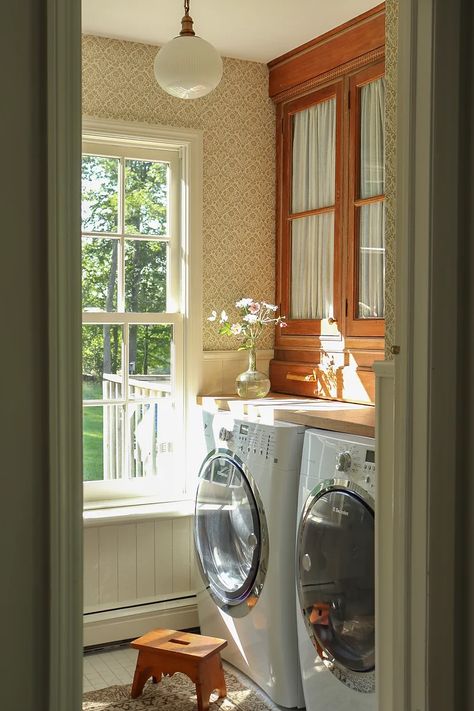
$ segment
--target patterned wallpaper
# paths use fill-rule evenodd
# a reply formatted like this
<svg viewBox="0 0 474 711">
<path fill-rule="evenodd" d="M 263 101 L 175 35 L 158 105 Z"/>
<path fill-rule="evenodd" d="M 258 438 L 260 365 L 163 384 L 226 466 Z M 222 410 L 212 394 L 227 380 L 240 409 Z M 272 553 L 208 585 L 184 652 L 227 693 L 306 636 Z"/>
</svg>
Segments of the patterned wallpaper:
<svg viewBox="0 0 474 711">
<path fill-rule="evenodd" d="M 253 62 L 224 58 L 224 79 L 214 92 L 197 100 L 183 101 L 170 96 L 161 90 L 154 79 L 153 63 L 158 47 L 92 36 L 83 36 L 83 113 L 89 116 L 202 129 L 204 138 L 203 291 L 203 344 L 205 350 L 229 350 L 237 347 L 237 341 L 217 335 L 217 328 L 205 319 L 212 309 L 227 308 L 243 295 L 270 301 L 274 300 L 275 212 L 275 156 L 274 141 L 275 109 L 268 95 L 267 66 Z M 260 348 L 272 348 L 273 334 L 270 329 L 260 342 Z"/>
<path fill-rule="evenodd" d="M 109 118 L 202 129 L 204 133 L 203 301 L 203 341 L 205 350 L 233 350 L 238 342 L 217 335 L 216 328 L 205 319 L 213 308 L 226 308 L 240 297 L 248 295 L 271 301 L 274 297 L 274 196 L 275 192 L 274 107 L 267 95 L 267 67 L 258 63 L 224 58 L 224 78 L 216 90 L 206 97 L 192 101 L 182 101 L 165 94 L 156 83 L 153 74 L 153 60 L 157 50 L 154 46 L 91 36 L 83 36 L 83 110 L 86 115 L 102 118 Z M 386 357 L 391 358 L 390 348 L 394 342 L 395 327 L 396 165 L 396 136 L 398 25 L 398 0 L 386 0 L 386 327 Z M 269 331 L 261 340 L 261 348 L 272 348 L 274 335 Z"/>
<path fill-rule="evenodd" d="M 386 323 L 385 350 L 386 358 L 391 359 L 392 355 L 389 348 L 394 344 L 395 332 L 395 299 L 396 277 L 395 271 L 396 263 L 396 158 L 397 122 L 397 79 L 398 57 L 398 0 L 386 0 L 386 103 L 385 107 L 386 151 L 385 159 L 386 163 L 386 275 L 385 295 Z"/>
</svg>

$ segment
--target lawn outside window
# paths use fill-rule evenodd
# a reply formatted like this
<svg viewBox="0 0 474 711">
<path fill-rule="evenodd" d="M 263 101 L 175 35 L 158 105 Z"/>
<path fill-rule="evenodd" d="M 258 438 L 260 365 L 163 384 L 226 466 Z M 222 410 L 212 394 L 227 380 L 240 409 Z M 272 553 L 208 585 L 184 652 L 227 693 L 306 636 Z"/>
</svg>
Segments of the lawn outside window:
<svg viewBox="0 0 474 711">
<path fill-rule="evenodd" d="M 199 159 L 200 137 L 191 135 L 191 141 L 174 140 L 169 129 L 160 140 L 160 129 L 143 128 L 144 136 L 140 136 L 137 125 L 120 126 L 111 122 L 90 122 L 85 127 L 82 170 L 83 400 L 83 474 L 86 505 L 112 499 L 162 501 L 171 501 L 186 497 L 189 489 L 189 473 L 193 467 L 185 443 L 191 432 L 193 417 L 190 411 L 193 386 L 199 379 L 195 371 L 202 350 L 200 340 L 185 332 L 185 324 L 191 324 L 191 304 L 201 303 L 194 298 L 199 278 L 200 258 L 194 254 L 194 275 L 190 265 L 192 217 L 191 175 L 185 176 L 184 170 L 192 171 L 192 158 Z"/>
</svg>

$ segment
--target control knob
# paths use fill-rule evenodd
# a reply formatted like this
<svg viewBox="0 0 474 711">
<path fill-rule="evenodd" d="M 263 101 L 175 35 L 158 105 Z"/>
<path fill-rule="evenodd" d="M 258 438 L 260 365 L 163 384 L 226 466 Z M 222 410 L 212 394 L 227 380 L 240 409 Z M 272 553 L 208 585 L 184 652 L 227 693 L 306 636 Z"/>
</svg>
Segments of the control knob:
<svg viewBox="0 0 474 711">
<path fill-rule="evenodd" d="M 229 430 L 224 427 L 222 427 L 219 432 L 219 440 L 226 442 L 231 440 L 233 436 L 233 431 Z"/>
<path fill-rule="evenodd" d="M 352 461 L 350 452 L 346 451 L 347 452 L 342 452 L 337 455 L 336 462 L 336 467 L 337 471 L 344 472 L 348 471 L 351 467 Z"/>
</svg>

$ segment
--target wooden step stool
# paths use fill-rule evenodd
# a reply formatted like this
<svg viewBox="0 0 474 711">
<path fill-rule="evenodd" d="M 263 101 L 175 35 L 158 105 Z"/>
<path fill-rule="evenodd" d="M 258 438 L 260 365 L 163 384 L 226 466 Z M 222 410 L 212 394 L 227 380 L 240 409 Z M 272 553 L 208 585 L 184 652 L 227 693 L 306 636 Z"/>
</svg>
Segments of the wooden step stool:
<svg viewBox="0 0 474 711">
<path fill-rule="evenodd" d="M 131 642 L 131 646 L 139 650 L 138 658 L 131 691 L 131 697 L 135 698 L 140 695 L 147 680 L 152 676 L 154 684 L 159 682 L 163 676 L 171 676 L 178 671 L 187 675 L 195 684 L 199 711 L 208 711 L 210 695 L 214 690 L 218 690 L 219 698 L 225 697 L 227 693 L 220 652 L 227 644 L 225 640 L 211 637 L 165 629 L 156 629 Z"/>
</svg>

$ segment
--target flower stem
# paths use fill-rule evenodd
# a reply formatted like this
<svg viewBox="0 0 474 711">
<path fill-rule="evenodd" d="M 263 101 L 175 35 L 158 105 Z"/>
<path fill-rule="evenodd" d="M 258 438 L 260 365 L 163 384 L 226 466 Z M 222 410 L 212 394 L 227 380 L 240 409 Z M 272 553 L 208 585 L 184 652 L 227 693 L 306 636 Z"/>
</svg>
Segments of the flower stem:
<svg viewBox="0 0 474 711">
<path fill-rule="evenodd" d="M 248 370 L 251 371 L 255 371 L 256 369 L 256 350 L 255 345 L 252 345 L 248 350 Z"/>
</svg>

